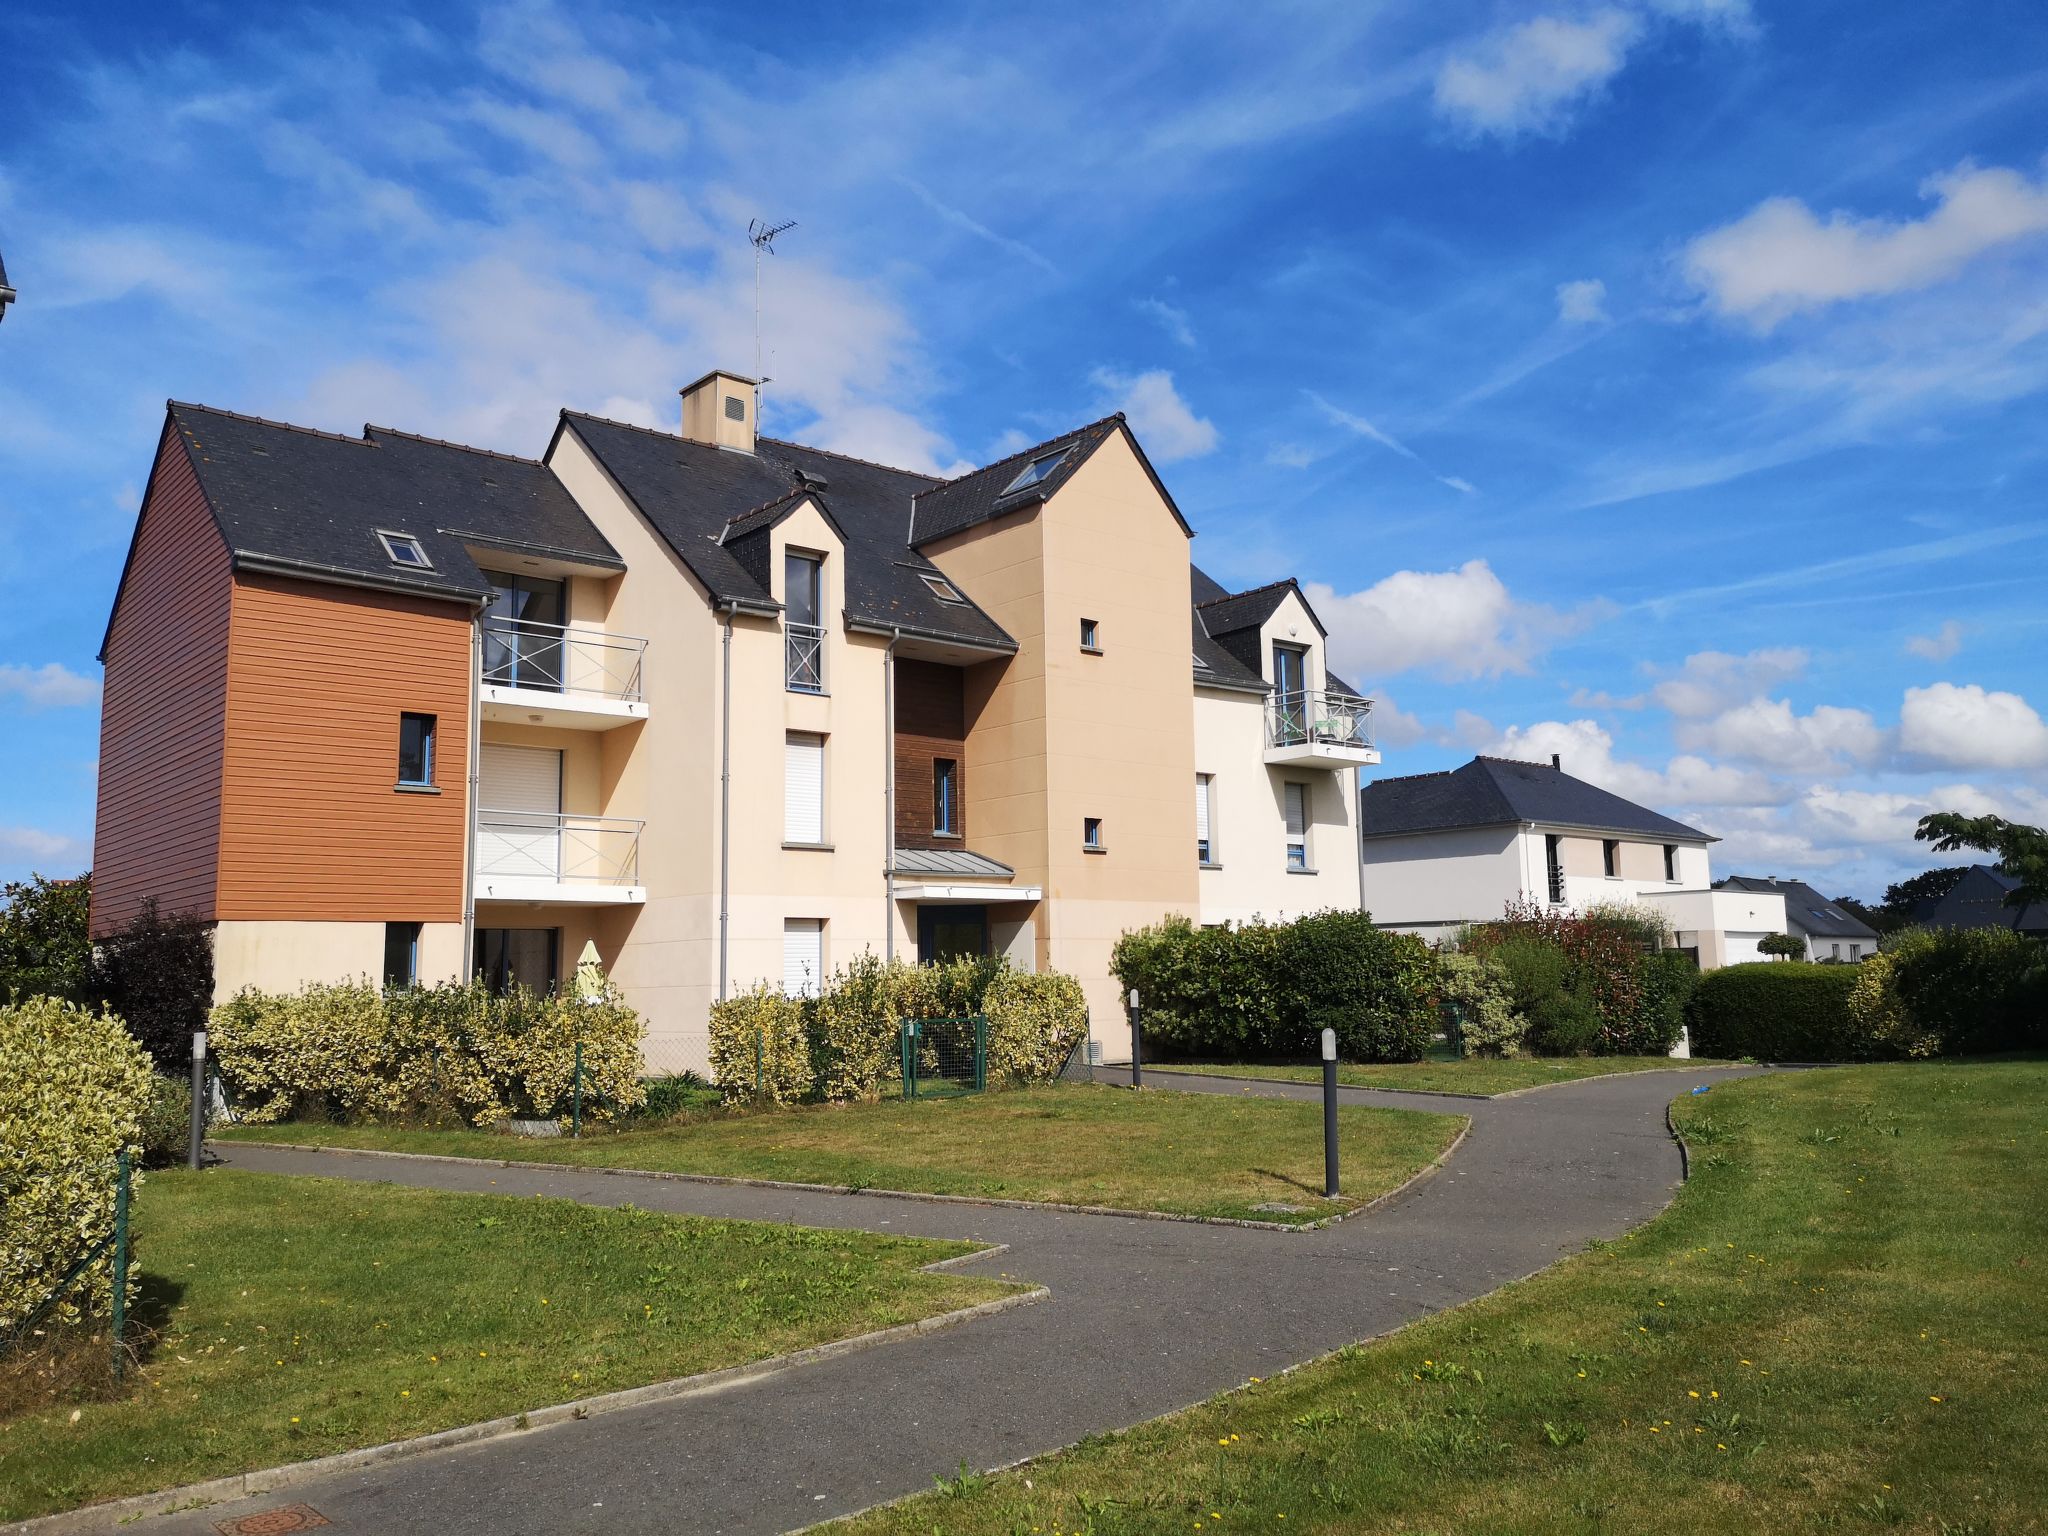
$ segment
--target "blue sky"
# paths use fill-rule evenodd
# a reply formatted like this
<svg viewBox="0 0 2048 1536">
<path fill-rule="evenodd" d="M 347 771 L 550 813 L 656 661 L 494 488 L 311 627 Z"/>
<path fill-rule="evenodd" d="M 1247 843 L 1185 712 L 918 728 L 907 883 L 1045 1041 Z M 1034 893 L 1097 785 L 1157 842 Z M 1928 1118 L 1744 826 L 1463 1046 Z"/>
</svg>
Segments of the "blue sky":
<svg viewBox="0 0 2048 1536">
<path fill-rule="evenodd" d="M 2048 821 L 2048 159 L 2048 11 L 2018 0 L 1972 5 L 1596 0 L 1589 4 L 1096 7 L 496 5 L 479 9 L 16 5 L 0 70 L 0 252 L 21 295 L 0 331 L 0 876 L 77 869 L 90 858 L 100 633 L 168 395 L 349 432 L 367 421 L 536 454 L 560 405 L 667 424 L 679 385 L 711 366 L 752 364 L 750 216 L 799 219 L 767 271 L 771 431 L 928 470 L 967 465 L 1123 407 L 1197 529 L 1196 559 L 1231 586 L 1297 573 L 1311 586 L 1342 671 L 1379 697 L 1387 773 L 1450 767 L 1477 749 L 1542 756 L 1724 836 L 1716 871 L 1807 875 L 1835 893 L 1868 895 L 1926 861 L 1909 839 L 1917 815 L 1942 806 Z"/>
</svg>

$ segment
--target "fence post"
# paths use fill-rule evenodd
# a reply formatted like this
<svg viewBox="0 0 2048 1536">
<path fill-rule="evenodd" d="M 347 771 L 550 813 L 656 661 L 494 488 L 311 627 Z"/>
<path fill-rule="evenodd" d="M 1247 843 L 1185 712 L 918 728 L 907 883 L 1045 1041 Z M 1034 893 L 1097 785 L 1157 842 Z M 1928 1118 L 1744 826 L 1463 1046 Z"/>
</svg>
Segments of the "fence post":
<svg viewBox="0 0 2048 1536">
<path fill-rule="evenodd" d="M 986 1063 L 987 1031 L 988 1023 L 985 1013 L 974 1014 L 975 1031 L 974 1084 L 976 1092 L 985 1092 L 987 1076 Z"/>
<path fill-rule="evenodd" d="M 201 1028 L 193 1033 L 191 1051 L 191 1099 L 188 1156 L 188 1167 L 196 1172 L 202 1165 L 207 1077 L 207 1031 Z"/>
<path fill-rule="evenodd" d="M 574 1044 L 574 1076 L 572 1100 L 572 1137 L 580 1138 L 583 1066 L 583 1044 L 579 1039 Z"/>
<path fill-rule="evenodd" d="M 123 1379 L 125 1363 L 124 1341 L 127 1303 L 129 1210 L 131 1182 L 131 1153 L 124 1147 L 118 1152 L 114 1240 L 112 1263 L 112 1372 L 117 1383 Z"/>
</svg>

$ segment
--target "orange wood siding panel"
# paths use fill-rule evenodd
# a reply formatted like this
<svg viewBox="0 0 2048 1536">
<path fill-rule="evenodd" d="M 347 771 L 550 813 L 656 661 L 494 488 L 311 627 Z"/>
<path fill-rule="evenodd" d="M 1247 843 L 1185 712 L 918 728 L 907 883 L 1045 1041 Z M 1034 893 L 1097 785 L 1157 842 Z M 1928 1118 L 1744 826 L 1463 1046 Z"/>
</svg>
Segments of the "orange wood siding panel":
<svg viewBox="0 0 2048 1536">
<path fill-rule="evenodd" d="M 222 919 L 326 921 L 460 921 L 465 847 L 471 614 L 463 604 L 269 576 L 242 575 L 234 584 L 229 666 L 218 910 Z M 399 723 L 403 711 L 437 716 L 436 796 L 396 790 Z"/>
<path fill-rule="evenodd" d="M 896 662 L 895 697 L 896 847 L 909 849 L 962 848 L 966 830 L 965 777 L 965 741 L 963 673 L 958 667 L 902 658 Z M 934 759 L 944 757 L 955 761 L 956 836 L 942 837 L 934 835 L 935 801 Z"/>
<path fill-rule="evenodd" d="M 228 548 L 220 537 L 181 438 L 165 429 L 104 651 L 105 674 L 98 783 L 91 932 L 99 938 L 125 925 L 153 895 L 165 912 L 215 917 L 224 712 L 232 581 Z"/>
</svg>

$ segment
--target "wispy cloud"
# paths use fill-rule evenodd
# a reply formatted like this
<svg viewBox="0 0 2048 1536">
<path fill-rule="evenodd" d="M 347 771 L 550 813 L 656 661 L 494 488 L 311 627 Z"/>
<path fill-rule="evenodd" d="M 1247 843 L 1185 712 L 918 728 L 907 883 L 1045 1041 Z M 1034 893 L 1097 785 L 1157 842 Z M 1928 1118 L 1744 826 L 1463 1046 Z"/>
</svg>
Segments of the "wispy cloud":
<svg viewBox="0 0 2048 1536">
<path fill-rule="evenodd" d="M 1136 301 L 1137 309 L 1155 322 L 1168 337 L 1182 347 L 1194 348 L 1197 343 L 1186 311 L 1155 297 L 1148 297 Z"/>
<path fill-rule="evenodd" d="M 1094 384 L 1105 392 L 1112 407 L 1125 413 L 1130 426 L 1151 457 L 1163 463 L 1199 457 L 1214 452 L 1221 436 L 1213 421 L 1197 415 L 1177 391 L 1172 373 L 1157 369 L 1129 376 L 1106 369 L 1097 369 L 1092 376 Z"/>
<path fill-rule="evenodd" d="M 944 221 L 1038 268 L 1048 275 L 1059 276 L 1059 269 L 1052 261 L 1026 242 L 997 232 L 958 208 L 942 200 L 915 178 L 899 174 L 895 179 Z"/>
<path fill-rule="evenodd" d="M 1903 649 L 1909 654 L 1939 663 L 1947 661 L 1956 655 L 1962 647 L 1963 627 L 1957 620 L 1945 620 L 1935 633 L 1910 636 Z"/>
<path fill-rule="evenodd" d="M 61 663 L 52 662 L 36 667 L 0 663 L 0 696 L 15 695 L 32 708 L 82 707 L 98 703 L 101 691 L 100 681 L 72 671 Z"/>
</svg>

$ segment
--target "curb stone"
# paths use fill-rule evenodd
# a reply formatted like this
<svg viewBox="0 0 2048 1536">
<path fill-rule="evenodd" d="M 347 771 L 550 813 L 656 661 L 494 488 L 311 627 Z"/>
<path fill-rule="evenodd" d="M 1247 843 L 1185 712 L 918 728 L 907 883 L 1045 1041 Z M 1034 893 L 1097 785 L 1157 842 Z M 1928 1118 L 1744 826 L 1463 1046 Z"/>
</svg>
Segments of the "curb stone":
<svg viewBox="0 0 2048 1536">
<path fill-rule="evenodd" d="M 85 1506 L 8 1525 L 9 1536 L 64 1536 L 105 1530 L 155 1516 L 280 1490 L 321 1476 L 406 1459 L 648 1404 L 726 1391 L 784 1371 L 945 1329 L 1043 1300 L 1052 1294 L 1047 1286 L 1034 1286 L 982 1303 L 756 1361 L 542 1407 L 473 1424 L 359 1449 Z M 992 1256 L 1008 1245 L 994 1245 L 919 1268 L 928 1271 Z"/>
</svg>

